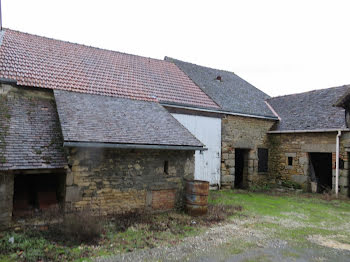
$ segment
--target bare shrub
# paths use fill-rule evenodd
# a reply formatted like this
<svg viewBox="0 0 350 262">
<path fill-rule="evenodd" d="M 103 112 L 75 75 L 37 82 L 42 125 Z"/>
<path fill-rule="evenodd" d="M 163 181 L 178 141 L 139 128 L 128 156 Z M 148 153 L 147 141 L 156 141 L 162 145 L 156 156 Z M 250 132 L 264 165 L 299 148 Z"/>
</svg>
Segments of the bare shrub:
<svg viewBox="0 0 350 262">
<path fill-rule="evenodd" d="M 230 205 L 219 204 L 215 205 L 209 204 L 208 207 L 208 213 L 204 216 L 199 219 L 205 224 L 212 224 L 222 222 L 226 220 L 229 217 L 233 215 L 237 212 L 242 211 L 242 206 L 238 206 Z"/>
<path fill-rule="evenodd" d="M 129 211 L 122 213 L 117 213 L 112 215 L 112 218 L 115 224 L 115 227 L 118 232 L 123 232 L 127 230 L 128 228 L 137 224 L 146 224 L 150 223 L 151 219 L 150 214 L 144 214 L 146 213 L 139 210 L 132 210 L 134 211 Z"/>
<path fill-rule="evenodd" d="M 63 239 L 70 239 L 73 241 L 80 243 L 80 242 L 89 243 L 97 242 L 101 235 L 103 231 L 103 221 L 101 217 L 89 211 L 84 210 L 82 211 L 77 211 L 66 215 L 61 223 L 56 226 L 58 226 L 58 230 L 62 235 Z"/>
</svg>

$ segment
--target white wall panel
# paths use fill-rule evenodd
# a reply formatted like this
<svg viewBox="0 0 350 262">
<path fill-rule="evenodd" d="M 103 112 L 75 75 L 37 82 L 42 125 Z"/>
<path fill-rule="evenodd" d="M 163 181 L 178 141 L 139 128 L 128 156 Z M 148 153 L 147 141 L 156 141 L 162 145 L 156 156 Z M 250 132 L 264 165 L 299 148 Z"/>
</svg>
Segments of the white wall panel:
<svg viewBox="0 0 350 262">
<path fill-rule="evenodd" d="M 216 118 L 208 117 L 191 115 L 179 114 L 171 114 L 184 126 L 198 139 L 208 148 L 208 150 L 199 152 L 200 151 L 196 151 L 195 156 L 195 179 L 209 181 L 211 185 L 216 185 L 220 184 L 220 176 L 221 154 L 221 118 Z"/>
</svg>

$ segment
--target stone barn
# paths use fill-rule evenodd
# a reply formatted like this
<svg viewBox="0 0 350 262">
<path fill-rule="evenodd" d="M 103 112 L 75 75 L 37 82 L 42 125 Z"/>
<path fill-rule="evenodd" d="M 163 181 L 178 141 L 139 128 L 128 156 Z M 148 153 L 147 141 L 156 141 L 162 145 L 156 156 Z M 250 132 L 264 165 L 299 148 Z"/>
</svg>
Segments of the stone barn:
<svg viewBox="0 0 350 262">
<path fill-rule="evenodd" d="M 337 87 L 290 95 L 272 98 L 267 101 L 278 115 L 280 120 L 269 132 L 269 146 L 270 150 L 269 161 L 271 176 L 277 180 L 283 182 L 290 181 L 299 184 L 305 189 L 315 192 L 335 191 L 347 196 L 349 189 L 349 169 L 350 135 L 347 118 L 349 112 L 343 108 L 334 106 L 338 100 L 342 98 L 349 90 L 350 86 Z"/>
<path fill-rule="evenodd" d="M 207 180 L 215 188 L 247 188 L 260 183 L 297 183 L 306 189 L 317 192 L 333 191 L 348 195 L 350 138 L 349 129 L 349 86 L 345 86 L 274 98 L 270 97 L 233 73 L 196 65 L 167 57 L 163 60 L 153 59 L 56 40 L 7 29 L 0 30 L 0 226 L 9 225 L 14 218 L 26 216 L 52 207 L 80 209 L 86 207 L 99 209 L 104 213 L 140 209 L 149 211 L 171 209 L 182 204 L 184 178 Z"/>
<path fill-rule="evenodd" d="M 65 209 L 69 207 L 75 208 L 92 207 L 107 212 L 118 212 L 136 209 L 149 210 L 167 210 L 181 204 L 184 178 L 194 179 L 194 154 L 196 150 L 205 150 L 204 145 L 185 128 L 165 109 L 160 105 L 159 100 L 186 104 L 203 105 L 215 108 L 219 107 L 178 68 L 170 62 L 146 58 L 74 44 L 5 29 L 1 32 L 0 59 L 0 180 L 0 224 L 8 225 L 13 217 L 22 217 L 53 206 Z"/>
<path fill-rule="evenodd" d="M 222 157 L 216 161 L 217 170 L 214 171 L 220 175 L 220 184 L 221 188 L 247 188 L 256 183 L 267 180 L 269 176 L 268 163 L 268 132 L 278 119 L 269 106 L 265 101 L 269 96 L 232 72 L 205 67 L 166 57 L 165 59 L 174 63 L 184 72 L 212 99 L 220 106 L 219 110 L 191 108 L 191 109 L 183 107 L 169 111 L 183 116 L 178 120 L 187 127 L 189 126 L 180 121 L 186 116 L 194 118 L 203 117 L 219 120 L 217 130 L 221 130 L 219 145 L 214 148 L 214 152 Z M 208 151 L 201 153 L 196 153 L 196 157 L 207 153 L 209 160 L 213 158 L 210 152 L 212 149 L 209 144 L 200 140 L 208 146 Z M 213 123 L 204 123 L 201 129 L 208 129 Z M 203 166 L 207 163 L 204 161 Z"/>
</svg>

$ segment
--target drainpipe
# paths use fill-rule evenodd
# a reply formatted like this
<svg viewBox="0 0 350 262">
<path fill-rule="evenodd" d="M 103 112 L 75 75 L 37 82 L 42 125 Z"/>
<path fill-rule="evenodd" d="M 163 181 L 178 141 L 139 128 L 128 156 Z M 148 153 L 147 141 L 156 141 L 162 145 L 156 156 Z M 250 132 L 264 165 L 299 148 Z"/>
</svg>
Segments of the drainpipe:
<svg viewBox="0 0 350 262">
<path fill-rule="evenodd" d="M 338 133 L 336 137 L 336 174 L 335 189 L 335 193 L 337 198 L 338 196 L 338 189 L 339 185 L 338 187 L 339 181 L 339 142 L 341 134 L 341 132 L 342 131 L 338 130 Z"/>
</svg>

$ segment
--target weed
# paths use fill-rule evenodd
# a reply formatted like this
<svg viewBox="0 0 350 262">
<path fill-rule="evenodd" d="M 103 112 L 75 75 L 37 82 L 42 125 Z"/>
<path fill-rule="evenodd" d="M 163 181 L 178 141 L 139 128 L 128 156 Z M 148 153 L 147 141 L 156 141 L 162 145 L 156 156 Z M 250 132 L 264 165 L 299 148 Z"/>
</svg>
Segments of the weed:
<svg viewBox="0 0 350 262">
<path fill-rule="evenodd" d="M 80 212 L 76 212 L 65 216 L 63 222 L 59 226 L 58 230 L 64 238 L 73 240 L 78 243 L 97 243 L 98 239 L 100 238 L 103 231 L 103 225 L 100 217 L 87 211 L 82 211 Z"/>
<path fill-rule="evenodd" d="M 285 180 L 281 182 L 281 185 L 284 187 L 295 189 L 302 189 L 301 185 L 300 184 L 293 181 L 287 180 Z"/>
<path fill-rule="evenodd" d="M 229 217 L 233 215 L 237 212 L 239 212 L 243 210 L 242 206 L 238 205 L 216 204 L 217 205 L 209 204 L 208 207 L 208 214 L 198 219 L 203 223 L 208 225 L 221 222 L 226 220 Z"/>
<path fill-rule="evenodd" d="M 271 190 L 273 187 L 273 185 L 269 183 L 261 182 L 262 183 L 252 185 L 250 186 L 249 191 L 254 192 L 263 192 Z"/>
</svg>

